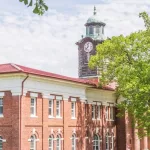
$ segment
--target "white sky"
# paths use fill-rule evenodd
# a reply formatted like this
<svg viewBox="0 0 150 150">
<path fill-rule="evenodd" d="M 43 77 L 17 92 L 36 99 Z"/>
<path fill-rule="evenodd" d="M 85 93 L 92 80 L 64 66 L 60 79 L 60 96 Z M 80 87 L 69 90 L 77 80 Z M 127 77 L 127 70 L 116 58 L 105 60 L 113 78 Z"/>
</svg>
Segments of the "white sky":
<svg viewBox="0 0 150 150">
<path fill-rule="evenodd" d="M 139 12 L 145 11 L 150 14 L 150 0 L 106 0 L 102 0 L 99 4 L 97 0 L 93 1 L 87 0 L 88 1 L 82 0 L 71 1 L 67 0 L 61 0 L 61 4 L 56 0 L 54 2 L 47 0 L 47 3 L 49 7 L 49 10 L 44 16 L 40 17 L 31 13 L 32 9 L 27 9 L 24 5 L 17 0 L 9 1 L 11 0 L 1 0 L 2 2 L 0 6 L 0 63 L 16 63 L 22 65 L 52 72 L 69 76 L 78 77 L 78 52 L 77 47 L 75 44 L 81 37 L 82 34 L 85 34 L 85 29 L 84 25 L 87 19 L 92 15 L 93 11 L 93 5 L 96 4 L 97 8 L 97 13 L 102 21 L 106 23 L 105 32 L 105 36 L 109 37 L 122 34 L 126 35 L 130 33 L 144 28 L 144 24 L 141 18 L 138 17 Z"/>
</svg>

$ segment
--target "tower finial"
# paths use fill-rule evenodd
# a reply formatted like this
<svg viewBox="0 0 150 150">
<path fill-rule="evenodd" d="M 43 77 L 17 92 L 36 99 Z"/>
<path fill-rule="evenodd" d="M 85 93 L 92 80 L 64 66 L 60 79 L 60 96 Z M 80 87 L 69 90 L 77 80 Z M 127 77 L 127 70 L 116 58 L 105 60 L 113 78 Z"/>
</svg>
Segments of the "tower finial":
<svg viewBox="0 0 150 150">
<path fill-rule="evenodd" d="M 94 6 L 94 13 L 92 14 L 96 15 L 97 11 L 96 13 L 96 6 Z"/>
</svg>

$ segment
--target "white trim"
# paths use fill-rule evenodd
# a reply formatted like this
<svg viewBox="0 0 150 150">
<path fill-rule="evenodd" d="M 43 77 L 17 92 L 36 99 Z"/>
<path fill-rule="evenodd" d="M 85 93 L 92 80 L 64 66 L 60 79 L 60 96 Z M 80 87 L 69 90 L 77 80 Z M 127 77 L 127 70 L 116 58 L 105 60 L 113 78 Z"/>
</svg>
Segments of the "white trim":
<svg viewBox="0 0 150 150">
<path fill-rule="evenodd" d="M 34 97 L 37 98 L 38 97 L 38 93 L 30 93 L 30 97 Z"/>
<path fill-rule="evenodd" d="M 10 64 L 18 70 L 23 71 L 23 69 L 22 69 L 16 65 L 12 63 Z"/>
<path fill-rule="evenodd" d="M 6 142 L 6 139 L 2 139 L 2 142 Z"/>
<path fill-rule="evenodd" d="M 49 114 L 48 118 L 51 119 L 56 118 L 54 116 L 50 116 Z"/>
<path fill-rule="evenodd" d="M 31 118 L 38 118 L 38 116 L 34 115 L 30 115 Z"/>
<path fill-rule="evenodd" d="M 62 117 L 58 116 L 54 117 L 57 119 L 62 119 Z"/>
<path fill-rule="evenodd" d="M 71 117 L 72 120 L 78 119 L 75 117 Z"/>
<path fill-rule="evenodd" d="M 3 98 L 5 94 L 4 92 L 0 92 L 0 97 Z"/>
<path fill-rule="evenodd" d="M 56 100 L 62 100 L 62 96 L 56 96 Z"/>
<path fill-rule="evenodd" d="M 54 95 L 51 95 L 47 98 L 52 99 L 56 98 L 55 97 Z"/>
<path fill-rule="evenodd" d="M 78 101 L 77 100 L 77 98 L 75 98 L 71 97 L 71 101 L 74 102 Z"/>
<path fill-rule="evenodd" d="M 5 116 L 2 114 L 0 114 L 0 118 L 3 118 Z"/>
</svg>

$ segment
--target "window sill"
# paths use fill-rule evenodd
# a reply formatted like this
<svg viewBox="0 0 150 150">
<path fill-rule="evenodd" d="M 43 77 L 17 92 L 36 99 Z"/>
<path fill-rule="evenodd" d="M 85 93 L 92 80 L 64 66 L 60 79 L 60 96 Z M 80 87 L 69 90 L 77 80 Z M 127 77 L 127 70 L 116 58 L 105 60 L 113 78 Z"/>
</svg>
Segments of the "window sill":
<svg viewBox="0 0 150 150">
<path fill-rule="evenodd" d="M 53 116 L 48 116 L 49 120 L 50 119 L 56 118 Z"/>
<path fill-rule="evenodd" d="M 106 119 L 106 121 L 115 121 L 111 119 L 110 119 Z"/>
<path fill-rule="evenodd" d="M 29 116 L 32 118 L 38 118 L 38 116 L 32 115 Z"/>
<path fill-rule="evenodd" d="M 97 118 L 97 120 L 101 120 L 101 118 Z"/>
<path fill-rule="evenodd" d="M 74 120 L 78 118 L 72 117 L 70 118 Z"/>
<path fill-rule="evenodd" d="M 92 120 L 97 120 L 94 118 L 92 118 Z"/>
<path fill-rule="evenodd" d="M 2 113 L 0 116 L 0 118 L 3 118 L 4 117 Z"/>
<path fill-rule="evenodd" d="M 55 117 L 58 119 L 62 119 L 62 117 L 58 116 Z"/>
</svg>

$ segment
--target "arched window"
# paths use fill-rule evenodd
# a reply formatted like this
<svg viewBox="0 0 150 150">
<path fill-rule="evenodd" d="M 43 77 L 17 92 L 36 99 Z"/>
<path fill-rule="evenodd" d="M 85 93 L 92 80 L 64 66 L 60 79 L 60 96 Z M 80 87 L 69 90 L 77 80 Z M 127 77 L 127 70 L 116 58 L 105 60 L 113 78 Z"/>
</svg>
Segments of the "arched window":
<svg viewBox="0 0 150 150">
<path fill-rule="evenodd" d="M 112 133 L 110 137 L 110 150 L 114 150 L 114 134 Z"/>
<path fill-rule="evenodd" d="M 72 150 L 76 150 L 76 135 L 74 133 L 72 136 Z"/>
<path fill-rule="evenodd" d="M 61 150 L 61 136 L 59 135 L 57 135 L 56 142 L 56 150 Z"/>
<path fill-rule="evenodd" d="M 36 150 L 36 136 L 34 135 L 32 135 L 30 139 L 31 141 L 30 146 L 30 150 Z"/>
<path fill-rule="evenodd" d="M 3 148 L 3 139 L 0 135 L 0 150 L 4 149 Z"/>
<path fill-rule="evenodd" d="M 49 150 L 53 150 L 54 137 L 55 136 L 51 135 L 49 137 Z"/>
<path fill-rule="evenodd" d="M 106 133 L 106 150 L 109 150 L 109 133 Z"/>
<path fill-rule="evenodd" d="M 100 141 L 99 136 L 95 134 L 93 138 L 93 150 L 100 150 Z"/>
<path fill-rule="evenodd" d="M 92 35 L 94 30 L 93 31 L 93 27 L 91 25 L 89 28 L 89 34 Z"/>
</svg>

